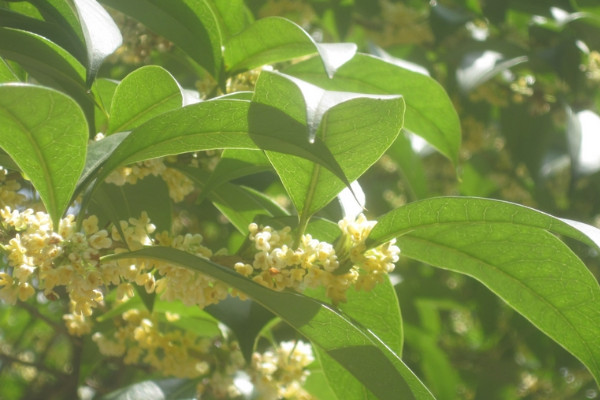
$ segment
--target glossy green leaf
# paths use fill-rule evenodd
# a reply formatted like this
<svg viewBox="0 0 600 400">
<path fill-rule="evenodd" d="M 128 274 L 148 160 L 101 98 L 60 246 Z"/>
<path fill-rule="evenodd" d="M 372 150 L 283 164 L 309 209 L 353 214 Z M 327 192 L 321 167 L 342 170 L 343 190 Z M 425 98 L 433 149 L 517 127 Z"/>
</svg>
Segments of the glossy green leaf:
<svg viewBox="0 0 600 400">
<path fill-rule="evenodd" d="M 6 84 L 0 86 L 0 146 L 9 154 L 19 167 L 28 177 L 38 192 L 57 230 L 59 220 L 69 204 L 85 162 L 88 131 L 86 120 L 80 108 L 72 99 L 57 91 L 39 86 L 20 84 Z"/>
<path fill-rule="evenodd" d="M 71 53 L 83 66 L 87 61 L 85 39 L 82 28 L 74 4 L 66 0 L 31 0 L 32 8 L 19 7 L 11 6 L 11 9 L 38 20 L 37 24 L 30 23 L 29 26 L 15 27 L 25 30 L 44 36 Z M 44 24 L 39 25 L 43 20 Z"/>
<path fill-rule="evenodd" d="M 266 196 L 250 188 L 227 183 L 223 183 L 215 187 L 208 187 L 209 180 L 207 176 L 206 172 L 192 167 L 180 167 L 179 169 L 195 182 L 195 184 L 200 187 L 202 192 L 225 217 L 244 235 L 249 235 L 248 226 L 260 215 L 265 215 L 270 217 L 287 215 L 287 212 Z M 208 189 L 211 192 L 205 193 Z"/>
<path fill-rule="evenodd" d="M 82 63 L 86 63 L 83 43 L 79 41 L 77 35 L 72 33 L 69 29 L 69 25 L 56 23 L 52 20 L 46 21 L 40 16 L 36 17 L 25 14 L 16 10 L 0 8 L 0 26 L 18 29 L 37 34 L 50 40 L 69 52 Z"/>
<path fill-rule="evenodd" d="M 96 126 L 95 132 L 107 132 L 108 129 L 110 108 L 114 94 L 119 82 L 103 78 L 99 78 L 94 81 L 93 91 L 96 93 L 95 122 Z"/>
<path fill-rule="evenodd" d="M 255 220 L 257 215 L 278 216 L 286 215 L 287 214 L 265 196 L 236 185 L 226 183 L 213 190 L 208 196 L 211 201 L 232 224 L 243 234 L 248 235 L 248 225 Z"/>
<path fill-rule="evenodd" d="M 472 198 L 436 198 L 413 203 L 395 210 L 383 216 L 370 234 L 369 245 L 377 244 L 396 236 L 403 255 L 436 266 L 469 275 L 480 281 L 545 333 L 582 361 L 598 381 L 600 380 L 600 287 L 595 278 L 577 256 L 551 232 L 562 234 L 594 245 L 593 238 L 584 231 L 554 217 L 526 207 L 500 201 Z M 588 226 L 588 230 L 597 235 L 599 230 Z"/>
<path fill-rule="evenodd" d="M 294 130 L 287 128 L 285 134 L 290 137 L 287 142 L 294 140 L 306 143 L 310 146 L 322 142 L 341 168 L 341 172 L 335 175 L 309 160 L 282 154 L 267 152 L 269 159 L 274 166 L 300 215 L 309 216 L 329 203 L 351 181 L 356 179 L 378 160 L 397 137 L 402 127 L 404 111 L 403 99 L 399 96 L 369 96 L 356 93 L 328 92 L 312 85 L 288 78 L 282 74 L 262 73 L 257 84 L 253 101 L 280 107 L 288 115 L 298 121 Z M 262 117 L 262 124 L 276 127 L 272 120 Z M 312 131 L 315 135 L 315 143 L 309 143 Z M 346 179 L 335 179 L 341 175 Z"/>
<path fill-rule="evenodd" d="M 102 63 L 106 57 L 114 52 L 122 43 L 122 37 L 119 29 L 106 10 L 95 0 L 73 0 L 85 42 L 87 54 L 87 77 L 86 81 L 90 86 Z"/>
<path fill-rule="evenodd" d="M 115 91 L 110 108 L 110 114 L 108 134 L 130 130 L 142 124 L 152 118 L 165 112 L 183 107 L 183 96 L 179 85 L 169 72 L 159 66 L 144 66 L 134 71 L 128 75 L 120 82 Z"/>
<path fill-rule="evenodd" d="M 77 194 L 86 187 L 95 177 L 97 172 L 106 160 L 127 136 L 129 132 L 123 132 L 121 133 L 115 134 L 98 141 L 91 142 L 88 146 L 85 165 L 80 177 L 76 190 Z"/>
<path fill-rule="evenodd" d="M 207 0 L 182 0 L 174 2 L 167 2 L 160 0 L 101 0 L 102 3 L 114 8 L 140 21 L 151 30 L 171 41 L 183 50 L 187 55 L 204 68 L 218 80 L 220 75 L 222 60 L 221 52 L 222 40 L 217 18 L 211 2 Z"/>
<path fill-rule="evenodd" d="M 155 226 L 157 232 L 165 231 L 170 232 L 172 223 L 172 202 L 169 196 L 166 184 L 160 177 L 148 176 L 138 182 L 134 185 L 126 184 L 122 186 L 118 186 L 110 183 L 105 183 L 99 188 L 103 193 L 102 195 L 98 194 L 92 198 L 89 208 L 91 214 L 103 215 L 111 222 L 116 225 L 121 220 L 127 221 L 130 217 L 139 218 L 142 212 L 146 212 Z"/>
<path fill-rule="evenodd" d="M 247 115 L 249 106 L 249 102 L 236 100 L 217 100 L 199 103 L 166 113 L 145 123 L 131 132 L 108 158 L 99 176 L 101 180 L 117 167 L 149 159 L 165 156 L 203 150 L 226 148 L 243 148 L 256 149 L 257 147 L 248 135 Z"/>
<path fill-rule="evenodd" d="M 134 252 L 108 256 L 107 259 L 137 258 L 147 258 L 169 262 L 186 267 L 211 276 L 226 283 L 243 292 L 284 320 L 346 368 L 381 400 L 394 399 L 434 399 L 430 393 L 397 355 L 375 335 L 332 307 L 316 300 L 293 292 L 275 292 L 247 279 L 230 269 L 181 251 L 170 248 L 151 247 Z"/>
<path fill-rule="evenodd" d="M 262 151 L 257 151 L 238 149 L 227 149 L 222 152 L 219 162 L 211 175 L 209 180 L 206 185 L 206 190 L 232 180 L 238 178 L 265 171 L 270 169 L 270 164 L 267 158 Z"/>
<path fill-rule="evenodd" d="M 14 69 L 14 67 L 7 62 L 4 58 L 0 57 L 0 83 L 11 82 L 20 82 L 21 80 L 18 73 Z"/>
<path fill-rule="evenodd" d="M 87 114 L 93 113 L 93 102 L 86 88 L 85 78 L 86 74 L 85 68 L 69 53 L 43 37 L 32 33 L 14 29 L 0 27 L 0 55 L 6 58 L 17 62 L 41 84 L 63 91 L 75 99 Z"/>
<path fill-rule="evenodd" d="M 340 310 L 362 326 L 366 327 L 383 341 L 396 354 L 401 355 L 403 346 L 403 332 L 402 319 L 396 294 L 393 286 L 387 277 L 384 282 L 380 283 L 372 290 L 368 292 L 351 289 L 347 292 L 347 302 L 340 304 Z M 358 380 L 340 365 L 324 351 L 318 349 L 319 358 L 323 371 L 333 390 L 339 399 L 349 400 L 354 399 L 378 399 L 371 392 L 366 389 L 363 383 Z M 321 295 L 318 299 L 325 300 L 325 296 Z"/>
<path fill-rule="evenodd" d="M 375 247 L 392 239 L 406 234 L 414 230 L 414 226 L 423 227 L 450 224 L 461 224 L 484 223 L 488 224 L 499 223 L 507 223 L 542 229 L 576 239 L 588 245 L 600 249 L 600 231 L 592 226 L 558 218 L 532 208 L 504 201 L 480 198 L 462 197 L 441 197 L 423 200 L 405 205 L 378 218 L 378 222 L 371 232 L 367 241 L 368 247 Z"/>
<path fill-rule="evenodd" d="M 250 25 L 247 29 L 227 41 L 224 54 L 226 67 L 231 75 L 265 65 L 288 60 L 312 54 L 319 53 L 322 64 L 329 76 L 333 76 L 336 70 L 354 56 L 358 47 L 352 43 L 317 44 L 311 36 L 299 26 L 287 19 L 279 17 L 267 17 L 259 20 Z"/>
<path fill-rule="evenodd" d="M 329 90 L 339 90 L 375 94 L 398 94 L 404 97 L 406 104 L 405 128 L 427 140 L 430 144 L 456 164 L 461 140 L 461 130 L 457 114 L 448 96 L 440 85 L 434 80 L 422 74 L 399 67 L 376 57 L 358 54 L 337 70 L 333 79 L 328 78 L 323 72 L 319 59 L 314 58 L 287 67 L 284 72 Z"/>
<path fill-rule="evenodd" d="M 242 31 L 250 25 L 253 21 L 253 17 L 250 11 L 246 6 L 244 0 L 212 0 L 215 7 L 215 14 L 224 39 L 226 39 Z"/>
</svg>

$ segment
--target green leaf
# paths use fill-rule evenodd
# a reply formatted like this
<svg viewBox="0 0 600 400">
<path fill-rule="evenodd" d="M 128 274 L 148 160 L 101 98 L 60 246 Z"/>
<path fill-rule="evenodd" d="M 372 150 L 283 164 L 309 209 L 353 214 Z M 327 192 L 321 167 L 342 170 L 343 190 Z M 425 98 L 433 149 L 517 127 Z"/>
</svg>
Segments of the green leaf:
<svg viewBox="0 0 600 400">
<path fill-rule="evenodd" d="M 414 229 L 413 225 L 421 227 L 450 224 L 493 223 L 507 223 L 542 229 L 566 236 L 580 241 L 588 245 L 600 249 L 600 231 L 592 226 L 577 222 L 557 218 L 549 214 L 524 206 L 504 201 L 490 199 L 466 197 L 441 197 L 423 200 L 405 205 L 378 218 L 378 222 L 371 232 L 367 241 L 367 246 L 373 248 L 392 239 L 409 233 Z"/>
<path fill-rule="evenodd" d="M 54 229 L 58 229 L 58 222 L 69 204 L 85 162 L 88 133 L 88 127 L 81 109 L 72 99 L 57 91 L 39 86 L 20 84 L 5 84 L 0 86 L 0 145 L 12 158 L 37 190 L 54 224 Z"/>
<path fill-rule="evenodd" d="M 238 274 L 234 271 L 202 258 L 172 248 L 150 247 L 138 251 L 108 256 L 104 259 L 147 258 L 173 263 L 211 276 L 228 284 L 246 294 L 281 318 L 322 349 L 347 369 L 381 400 L 394 399 L 433 399 L 431 394 L 393 351 L 370 331 L 353 322 L 346 316 L 330 306 L 311 298 L 292 292 L 276 292 L 262 286 Z"/>
<path fill-rule="evenodd" d="M 246 176 L 271 169 L 269 161 L 262 151 L 247 150 L 239 149 L 227 149 L 222 152 L 217 165 L 206 184 L 205 190 L 209 190 L 214 187 L 226 182 Z"/>
<path fill-rule="evenodd" d="M 96 75 L 102 63 L 106 57 L 114 52 L 122 43 L 122 37 L 118 27 L 104 8 L 95 0 L 73 0 L 81 28 L 84 37 L 87 56 L 87 85 L 90 86 Z"/>
<path fill-rule="evenodd" d="M 249 102 L 237 100 L 214 100 L 200 103 L 162 114 L 159 118 L 155 118 L 136 128 L 129 134 L 109 157 L 99 175 L 99 179 L 103 180 L 111 172 L 118 167 L 140 161 L 164 156 L 204 150 L 227 148 L 240 148 L 257 149 L 256 145 L 248 135 L 247 115 L 249 106 Z"/>
<path fill-rule="evenodd" d="M 399 67 L 376 57 L 362 54 L 358 54 L 338 69 L 332 79 L 322 73 L 322 67 L 319 59 L 314 58 L 287 67 L 284 72 L 328 90 L 336 90 L 375 94 L 399 94 L 403 96 L 406 103 L 405 128 L 410 131 L 422 137 L 455 164 L 457 164 L 461 137 L 461 131 L 458 117 L 448 96 L 440 85 L 434 80 L 422 74 Z"/>
<path fill-rule="evenodd" d="M 224 324 L 233 331 L 240 345 L 240 349 L 247 362 L 251 363 L 252 355 L 255 350 L 255 340 L 265 325 L 274 318 L 273 314 L 258 303 L 249 299 L 245 300 L 241 300 L 237 297 L 229 297 L 224 300 L 206 307 L 206 312 L 218 319 L 219 322 Z"/>
<path fill-rule="evenodd" d="M 326 205 L 351 181 L 356 179 L 379 159 L 396 138 L 402 127 L 404 111 L 403 99 L 399 96 L 373 96 L 356 93 L 328 92 L 309 84 L 274 73 L 262 73 L 256 86 L 253 102 L 281 107 L 283 111 L 296 121 L 282 121 L 281 124 L 266 116 L 256 117 L 257 123 L 269 126 L 289 144 L 292 140 L 323 158 L 332 156 L 327 170 L 313 163 L 314 157 L 305 159 L 271 152 L 266 152 L 269 159 L 274 166 L 300 215 L 307 217 Z M 326 152 L 317 153 L 316 144 L 325 147 Z M 314 133 L 314 143 L 308 142 Z"/>
<path fill-rule="evenodd" d="M 183 96 L 179 85 L 169 72 L 159 66 L 144 66 L 134 71 L 128 75 L 120 82 L 115 91 L 110 109 L 110 114 L 108 134 L 130 130 L 158 115 L 182 107 L 183 103 Z"/>
<path fill-rule="evenodd" d="M 20 82 L 21 80 L 17 71 L 15 71 L 14 67 L 7 62 L 4 58 L 0 57 L 0 83 L 11 82 Z"/>
<path fill-rule="evenodd" d="M 17 28 L 29 31 L 44 36 L 71 53 L 82 64 L 86 64 L 87 58 L 84 34 L 75 9 L 72 4 L 65 0 L 32 0 L 33 9 L 22 7 L 10 6 L 16 11 L 38 20 L 37 24 L 31 22 L 21 27 L 15 26 Z"/>
<path fill-rule="evenodd" d="M 469 275 L 478 280 L 541 330 L 584 363 L 598 382 L 600 381 L 600 288 L 595 278 L 572 251 L 549 231 L 566 235 L 593 245 L 593 238 L 575 223 L 568 223 L 529 208 L 499 201 L 471 198 L 436 198 L 413 203 L 395 210 L 383 216 L 370 234 L 369 247 L 396 236 L 403 255 L 432 265 Z M 598 230 L 585 226 L 593 234 L 598 234 Z"/>
<path fill-rule="evenodd" d="M 122 132 L 102 139 L 103 140 L 91 142 L 88 146 L 85 165 L 79 181 L 77 191 L 81 190 L 86 185 L 88 181 L 94 178 L 94 175 L 112 153 L 128 135 L 128 132 Z"/>
<path fill-rule="evenodd" d="M 204 68 L 214 77 L 219 80 L 222 62 L 221 50 L 222 42 L 221 35 L 215 11 L 208 0 L 183 0 L 166 2 L 161 0 L 101 0 L 102 3 L 114 8 L 140 21 L 151 30 L 171 41 L 180 48 L 192 59 Z"/>
<path fill-rule="evenodd" d="M 277 204 L 265 196 L 249 188 L 226 183 L 213 190 L 208 196 L 211 201 L 221 212 L 236 228 L 241 233 L 246 235 L 249 233 L 248 228 L 249 224 L 255 221 L 257 215 L 278 216 L 288 215 Z"/>
<path fill-rule="evenodd" d="M 0 26 L 22 30 L 37 34 L 50 40 L 68 51 L 82 63 L 85 63 L 85 53 L 83 43 L 79 42 L 77 35 L 70 31 L 68 24 L 59 24 L 52 20 L 46 21 L 42 19 L 41 15 L 37 18 L 22 13 L 15 10 L 0 8 Z"/>
<path fill-rule="evenodd" d="M 259 20 L 250 25 L 247 29 L 227 41 L 224 54 L 227 71 L 232 75 L 261 66 L 317 53 L 321 56 L 320 60 L 328 75 L 332 76 L 338 68 L 354 56 L 357 49 L 356 45 L 352 43 L 317 44 L 307 32 L 294 23 L 287 19 L 279 17 L 268 17 Z"/>
<path fill-rule="evenodd" d="M 439 334 L 435 334 L 413 326 L 405 325 L 406 338 L 407 346 L 413 349 L 419 354 L 420 361 L 420 367 L 427 382 L 429 387 L 439 400 L 451 400 L 456 398 L 458 385 L 460 378 L 456 369 L 451 363 L 446 352 L 439 345 L 440 339 Z"/>
<path fill-rule="evenodd" d="M 96 101 L 97 105 L 95 108 L 95 123 L 96 128 L 94 132 L 107 132 L 109 121 L 109 114 L 110 108 L 114 94 L 119 82 L 103 78 L 99 78 L 94 81 L 93 91 L 96 93 Z"/>
<path fill-rule="evenodd" d="M 242 31 L 246 28 L 253 22 L 253 18 L 252 14 L 245 4 L 244 0 L 212 0 L 215 7 L 215 14 L 219 24 L 223 37 L 226 39 Z"/>
<path fill-rule="evenodd" d="M 6 58 L 17 62 L 40 83 L 65 92 L 76 100 L 88 115 L 93 112 L 93 100 L 87 91 L 85 80 L 85 68 L 69 53 L 47 39 L 33 33 L 7 28 L 0 27 L 0 55 Z"/>
<path fill-rule="evenodd" d="M 396 294 L 393 286 L 387 277 L 384 282 L 380 283 L 372 290 L 368 292 L 351 289 L 347 292 L 347 302 L 340 305 L 341 311 L 362 326 L 366 327 L 383 341 L 393 351 L 398 355 L 402 355 L 403 339 L 402 319 Z M 366 389 L 363 383 L 358 380 L 323 351 L 318 349 L 319 357 L 323 371 L 333 390 L 339 399 L 378 399 Z M 318 298 L 323 301 L 326 297 L 322 294 Z M 385 314 L 385 318 L 380 317 Z"/>
<path fill-rule="evenodd" d="M 256 217 L 260 215 L 265 215 L 270 217 L 287 215 L 287 212 L 263 194 L 249 188 L 228 183 L 224 183 L 216 187 L 212 187 L 210 192 L 205 194 L 219 211 L 233 224 L 238 231 L 245 235 L 249 233 L 248 228 L 249 224 L 255 221 Z M 178 168 L 203 189 L 202 190 L 203 194 L 208 188 L 208 182 L 207 175 L 204 171 L 189 167 Z"/>
<path fill-rule="evenodd" d="M 142 212 L 147 212 L 152 222 L 156 227 L 157 232 L 165 231 L 170 232 L 172 227 L 172 202 L 168 194 L 168 189 L 165 182 L 159 177 L 148 176 L 133 185 L 127 184 L 120 186 L 108 183 L 103 183 L 100 189 L 103 193 L 102 196 L 97 193 L 91 200 L 89 208 L 91 214 L 102 215 L 116 225 L 122 220 L 127 221 L 130 217 L 139 218 Z"/>
</svg>

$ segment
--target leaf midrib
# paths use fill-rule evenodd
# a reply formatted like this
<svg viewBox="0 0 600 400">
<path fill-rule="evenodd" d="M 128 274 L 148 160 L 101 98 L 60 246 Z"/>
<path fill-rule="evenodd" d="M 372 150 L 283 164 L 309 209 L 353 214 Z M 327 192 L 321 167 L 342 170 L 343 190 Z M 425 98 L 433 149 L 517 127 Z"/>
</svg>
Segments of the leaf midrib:
<svg viewBox="0 0 600 400">
<path fill-rule="evenodd" d="M 414 236 L 408 236 L 409 240 L 426 244 L 429 246 L 434 246 L 439 248 L 446 252 L 454 253 L 464 257 L 482 265 L 486 266 L 514 281 L 520 286 L 526 289 L 544 304 L 548 304 L 550 309 L 560 316 L 575 333 L 584 345 L 589 355 L 594 354 L 591 347 L 583 337 L 577 328 L 554 304 L 547 302 L 543 296 L 531 288 L 522 281 L 503 270 L 474 255 L 472 255 L 458 249 L 441 244 L 428 239 L 419 238 Z M 470 273 L 459 271 L 455 268 L 442 267 L 438 266 L 441 268 L 453 270 L 467 275 L 483 283 L 489 290 L 498 295 L 495 290 L 489 287 L 487 283 Z M 591 360 L 593 363 L 596 371 L 600 371 L 600 362 L 592 355 Z M 537 328 L 537 324 L 532 321 L 527 315 L 521 314 L 527 319 L 533 323 Z M 423 262 L 430 263 L 419 258 L 406 256 Z M 551 336 L 559 345 L 560 341 Z M 574 355 L 579 359 L 580 355 Z M 512 303 L 510 307 L 515 307 Z"/>
</svg>

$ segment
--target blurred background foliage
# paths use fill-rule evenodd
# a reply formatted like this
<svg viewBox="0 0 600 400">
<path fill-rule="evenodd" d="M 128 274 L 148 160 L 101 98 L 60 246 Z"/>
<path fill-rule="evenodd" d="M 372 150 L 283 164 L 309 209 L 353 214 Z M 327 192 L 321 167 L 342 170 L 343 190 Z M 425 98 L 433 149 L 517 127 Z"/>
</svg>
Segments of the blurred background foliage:
<svg viewBox="0 0 600 400">
<path fill-rule="evenodd" d="M 446 89 L 462 119 L 463 143 L 457 167 L 406 131 L 374 168 L 359 180 L 366 194 L 368 214 L 378 216 L 407 202 L 442 195 L 484 196 L 531 206 L 560 217 L 574 219 L 600 226 L 600 6 L 596 0 L 246 0 L 250 19 L 276 15 L 290 19 L 310 33 L 317 42 L 356 42 L 360 51 L 381 56 L 389 61 L 430 75 Z M 578 361 L 506 306 L 480 284 L 466 277 L 401 259 L 394 276 L 405 324 L 405 360 L 440 399 L 600 399 L 600 393 L 592 378 Z M 0 393 L 35 399 L 42 389 L 58 398 L 70 389 L 57 385 L 49 388 L 45 375 L 59 377 L 78 367 L 69 364 L 69 349 L 59 321 L 40 322 L 36 311 L 23 304 L 18 312 L 0 309 L 0 326 L 10 326 L 13 337 L 1 337 L 13 346 L 19 359 L 0 362 L 0 376 L 9 372 L 13 378 L 4 381 L 28 384 L 10 388 L 0 383 Z M 170 43 L 149 31 L 142 24 L 110 9 L 124 36 L 124 45 L 102 67 L 99 76 L 119 80 L 140 65 L 158 64 L 169 70 L 183 86 L 210 98 L 219 91 L 215 82 Z M 223 220 L 205 202 L 200 207 L 192 198 L 174 210 L 186 228 L 198 227 L 211 248 L 236 239 Z M 124 366 L 117 359 L 96 366 L 93 372 L 99 382 L 109 383 L 113 388 L 149 372 Z M 244 184 L 277 197 L 283 191 L 274 174 L 267 172 L 244 178 Z M 251 89 L 255 78 L 251 72 L 232 79 L 227 83 L 230 90 Z M 574 248 L 598 278 L 600 264 L 596 255 L 581 247 Z M 30 366 L 27 350 L 49 353 Z M 321 212 L 336 219 L 341 211 L 334 204 Z M 200 163 L 210 163 L 216 159 L 210 155 L 200 155 Z M 565 290 L 574 290 L 565 282 Z"/>
</svg>

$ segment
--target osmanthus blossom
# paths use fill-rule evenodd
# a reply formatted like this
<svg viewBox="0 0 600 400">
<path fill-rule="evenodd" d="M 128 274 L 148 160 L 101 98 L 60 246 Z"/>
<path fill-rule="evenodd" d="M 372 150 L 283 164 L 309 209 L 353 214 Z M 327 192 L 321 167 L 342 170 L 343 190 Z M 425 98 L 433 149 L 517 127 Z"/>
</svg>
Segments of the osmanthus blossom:
<svg viewBox="0 0 600 400">
<path fill-rule="evenodd" d="M 346 292 L 353 284 L 357 289 L 370 290 L 378 283 L 382 281 L 383 277 L 394 269 L 394 263 L 398 261 L 399 249 L 393 240 L 372 249 L 366 249 L 365 241 L 376 221 L 369 221 L 362 213 L 355 219 L 345 218 L 338 223 L 342 234 L 335 244 L 319 241 L 308 234 L 302 235 L 298 247 L 293 249 L 293 240 L 290 227 L 276 230 L 268 226 L 260 227 L 254 223 L 249 226 L 249 239 L 254 242 L 255 254 L 252 263 L 237 262 L 234 267 L 237 272 L 265 286 L 275 290 L 283 290 L 287 288 L 302 291 L 306 288 L 325 287 L 327 295 L 335 304 L 346 301 Z"/>
<path fill-rule="evenodd" d="M 168 316 L 166 322 L 147 310 L 131 309 L 119 316 L 112 331 L 94 332 L 93 317 L 94 310 L 104 306 L 106 292 L 115 290 L 117 302 L 123 302 L 135 296 L 135 286 L 149 293 L 157 293 L 164 301 L 179 301 L 188 306 L 206 307 L 232 295 L 245 298 L 244 294 L 211 277 L 180 266 L 154 260 L 132 259 L 101 261 L 103 255 L 125 252 L 149 246 L 168 246 L 217 262 L 225 254 L 222 250 L 215 252 L 205 246 L 201 235 L 191 233 L 174 236 L 166 232 L 158 232 L 146 213 L 111 226 L 100 230 L 98 217 L 91 215 L 82 220 L 79 227 L 73 214 L 62 219 L 56 232 L 47 213 L 19 208 L 24 199 L 18 192 L 20 186 L 6 177 L 5 170 L 0 169 L 0 200 L 4 206 L 0 211 L 0 244 L 6 264 L 0 270 L 0 300 L 10 304 L 28 300 L 40 293 L 50 300 L 58 299 L 63 292 L 68 296 L 69 312 L 62 316 L 68 331 L 73 336 L 91 334 L 103 355 L 122 358 L 126 364 L 146 364 L 170 376 L 199 379 L 198 393 L 224 399 L 236 398 L 243 394 L 235 378 L 243 370 L 254 389 L 265 399 L 309 399 L 313 398 L 301 387 L 308 373 L 305 367 L 313 361 L 310 345 L 302 342 L 284 342 L 269 351 L 253 353 L 251 365 L 246 364 L 236 343 L 230 339 L 205 338 L 169 324 L 179 317 L 174 314 Z M 372 249 L 366 249 L 365 240 L 376 222 L 368 221 L 362 214 L 355 218 L 346 218 L 338 223 L 342 234 L 334 244 L 320 241 L 307 234 L 301 236 L 296 247 L 290 226 L 277 230 L 267 226 L 249 225 L 249 240 L 255 244 L 251 261 L 236 263 L 233 268 L 239 273 L 273 290 L 291 289 L 301 292 L 306 288 L 323 286 L 334 304 L 346 301 L 346 291 L 353 285 L 358 289 L 370 290 L 392 270 L 400 252 L 392 241 Z M 160 163 L 147 162 L 121 171 L 111 178 L 118 184 L 133 183 L 149 174 L 160 173 L 169 186 L 184 187 L 179 197 L 187 194 L 178 171 L 163 168 Z M 229 354 L 227 362 L 213 360 L 216 351 Z"/>
</svg>

